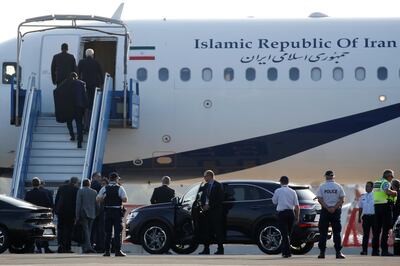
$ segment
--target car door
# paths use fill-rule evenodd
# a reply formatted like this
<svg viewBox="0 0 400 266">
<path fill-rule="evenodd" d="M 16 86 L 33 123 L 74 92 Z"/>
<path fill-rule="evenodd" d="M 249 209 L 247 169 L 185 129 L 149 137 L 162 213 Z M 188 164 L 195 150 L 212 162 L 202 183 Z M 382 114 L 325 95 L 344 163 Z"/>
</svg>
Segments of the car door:
<svg viewBox="0 0 400 266">
<path fill-rule="evenodd" d="M 252 230 L 255 222 L 256 222 L 261 218 L 273 212 L 272 194 L 263 188 L 254 184 L 238 183 L 231 183 L 229 184 L 224 184 L 226 197 L 224 203 L 224 208 L 226 215 L 226 234 L 227 242 L 234 242 L 246 240 L 250 240 L 252 237 Z"/>
</svg>

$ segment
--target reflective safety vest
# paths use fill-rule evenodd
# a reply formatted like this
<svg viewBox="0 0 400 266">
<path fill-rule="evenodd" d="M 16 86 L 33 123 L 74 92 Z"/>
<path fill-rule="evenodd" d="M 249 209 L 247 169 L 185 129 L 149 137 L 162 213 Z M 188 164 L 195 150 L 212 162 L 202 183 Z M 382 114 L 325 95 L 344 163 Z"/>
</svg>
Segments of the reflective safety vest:
<svg viewBox="0 0 400 266">
<path fill-rule="evenodd" d="M 390 184 L 386 179 L 382 178 L 379 180 L 378 180 L 374 183 L 373 192 L 374 200 L 374 204 L 384 204 L 388 203 L 389 196 L 386 193 L 383 189 L 383 185 L 386 183 L 388 183 L 390 189 Z"/>
</svg>

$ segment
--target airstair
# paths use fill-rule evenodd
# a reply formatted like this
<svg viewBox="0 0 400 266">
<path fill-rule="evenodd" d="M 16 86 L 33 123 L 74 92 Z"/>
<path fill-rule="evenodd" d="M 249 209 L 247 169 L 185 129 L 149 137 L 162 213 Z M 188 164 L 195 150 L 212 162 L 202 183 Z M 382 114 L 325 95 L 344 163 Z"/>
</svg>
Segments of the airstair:
<svg viewBox="0 0 400 266">
<path fill-rule="evenodd" d="M 74 176 L 82 180 L 89 177 L 95 172 L 101 172 L 103 164 L 103 158 L 108 131 L 111 110 L 111 106 L 115 104 L 119 91 L 113 91 L 113 80 L 107 73 L 106 75 L 103 89 L 96 89 L 93 106 L 89 132 L 84 137 L 82 148 L 77 148 L 77 141 L 71 141 L 66 124 L 57 122 L 54 114 L 41 113 L 41 92 L 36 86 L 36 76 L 32 75 L 29 80 L 24 102 L 20 137 L 15 160 L 11 191 L 11 196 L 23 198 L 26 189 L 30 184 L 33 177 L 38 177 L 46 182 L 46 186 L 54 190 L 67 180 Z M 132 84 L 128 96 L 130 104 L 128 111 L 132 112 L 132 108 L 137 109 L 138 95 L 132 93 Z M 138 113 L 132 116 L 132 125 L 138 125 Z"/>
</svg>

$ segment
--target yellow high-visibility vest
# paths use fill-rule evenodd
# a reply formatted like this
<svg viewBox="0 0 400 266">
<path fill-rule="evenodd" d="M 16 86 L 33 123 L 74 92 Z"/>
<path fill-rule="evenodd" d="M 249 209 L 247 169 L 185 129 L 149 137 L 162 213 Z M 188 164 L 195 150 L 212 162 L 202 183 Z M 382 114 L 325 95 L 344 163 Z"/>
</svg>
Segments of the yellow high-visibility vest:
<svg viewBox="0 0 400 266">
<path fill-rule="evenodd" d="M 374 184 L 373 192 L 374 200 L 374 204 L 384 204 L 388 203 L 389 196 L 386 193 L 384 189 L 383 191 L 383 186 L 387 183 L 389 183 L 389 188 L 390 186 L 390 184 L 386 179 L 382 178 L 381 179 L 376 181 Z"/>
</svg>

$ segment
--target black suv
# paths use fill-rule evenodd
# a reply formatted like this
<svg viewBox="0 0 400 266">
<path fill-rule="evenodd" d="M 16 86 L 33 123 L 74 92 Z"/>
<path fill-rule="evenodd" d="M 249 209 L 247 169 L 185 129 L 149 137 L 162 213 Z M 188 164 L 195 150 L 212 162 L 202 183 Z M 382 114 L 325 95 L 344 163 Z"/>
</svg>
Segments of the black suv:
<svg viewBox="0 0 400 266">
<path fill-rule="evenodd" d="M 56 238 L 55 226 L 53 223 L 53 215 L 51 209 L 37 206 L 27 202 L 4 195 L 0 195 L 0 253 L 2 253 L 8 249 L 12 253 L 20 253 L 33 252 L 35 239 L 51 240 Z"/>
<path fill-rule="evenodd" d="M 276 207 L 272 202 L 273 192 L 280 187 L 279 183 L 270 181 L 222 181 L 225 197 L 224 204 L 226 243 L 251 244 L 257 244 L 262 251 L 268 254 L 279 254 L 281 249 L 281 235 L 278 225 Z M 174 198 L 171 203 L 166 203 L 146 206 L 133 210 L 128 216 L 126 226 L 127 240 L 133 243 L 142 245 L 145 250 L 152 254 L 161 254 L 171 249 L 180 254 L 188 254 L 194 252 L 199 245 L 196 227 L 199 208 L 199 189 L 203 184 L 199 183 L 192 186 L 184 195 L 182 199 Z M 297 193 L 301 210 L 300 215 L 300 222 L 295 226 L 292 236 L 292 254 L 304 254 L 311 250 L 314 244 L 319 238 L 318 224 L 319 214 L 321 207 L 316 200 L 315 196 L 308 186 L 289 185 Z"/>
</svg>

